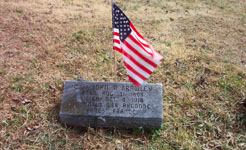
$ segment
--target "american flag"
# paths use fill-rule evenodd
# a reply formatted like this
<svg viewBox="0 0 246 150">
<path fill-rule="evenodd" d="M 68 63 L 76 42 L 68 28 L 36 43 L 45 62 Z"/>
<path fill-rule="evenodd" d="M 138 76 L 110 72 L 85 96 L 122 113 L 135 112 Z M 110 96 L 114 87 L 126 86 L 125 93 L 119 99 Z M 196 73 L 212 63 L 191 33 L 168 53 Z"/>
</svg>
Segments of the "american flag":
<svg viewBox="0 0 246 150">
<path fill-rule="evenodd" d="M 129 79 L 132 83 L 139 87 L 148 79 L 154 70 L 160 63 L 162 60 L 162 56 L 155 51 L 143 37 L 139 33 L 127 17 L 118 7 L 113 1 L 112 3 L 112 11 L 113 33 L 113 48 L 119 52 L 122 53 L 125 66 L 126 67 Z"/>
</svg>

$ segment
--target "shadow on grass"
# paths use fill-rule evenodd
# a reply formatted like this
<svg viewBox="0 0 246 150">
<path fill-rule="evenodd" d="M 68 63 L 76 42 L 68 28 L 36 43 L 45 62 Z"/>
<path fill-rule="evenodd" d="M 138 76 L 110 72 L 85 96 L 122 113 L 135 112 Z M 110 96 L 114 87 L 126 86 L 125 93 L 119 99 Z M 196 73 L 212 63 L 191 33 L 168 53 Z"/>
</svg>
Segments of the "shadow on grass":
<svg viewBox="0 0 246 150">
<path fill-rule="evenodd" d="M 242 102 L 238 103 L 236 107 L 237 107 L 237 113 L 236 115 L 237 125 L 234 126 L 237 126 L 239 130 L 243 130 L 246 131 L 246 100 L 245 98 Z"/>
</svg>

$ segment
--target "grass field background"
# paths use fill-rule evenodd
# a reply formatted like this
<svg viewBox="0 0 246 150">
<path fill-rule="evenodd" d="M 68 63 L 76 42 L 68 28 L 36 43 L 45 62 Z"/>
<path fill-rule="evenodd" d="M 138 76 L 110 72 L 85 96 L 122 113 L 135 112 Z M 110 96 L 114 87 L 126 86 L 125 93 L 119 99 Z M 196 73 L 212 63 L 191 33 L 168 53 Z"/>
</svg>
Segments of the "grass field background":
<svg viewBox="0 0 246 150">
<path fill-rule="evenodd" d="M 139 149 L 184 149 L 189 150 L 198 149 L 216 149 L 220 150 L 233 149 L 246 149 L 246 12 L 246 0 L 127 0 L 121 1 L 115 0 L 117 4 L 125 13 L 139 31 L 164 58 L 164 60 L 151 76 L 148 83 L 163 83 L 163 102 L 164 106 L 163 125 L 161 130 L 132 129 L 128 130 L 117 129 L 69 128 L 63 126 L 59 120 L 59 108 L 65 80 L 75 80 L 79 78 L 83 78 L 89 81 L 105 81 L 128 82 L 128 80 L 121 56 L 117 53 L 112 54 L 112 35 L 111 0 L 0 0 L 0 7 L 0 148 L 5 149 Z M 201 82 L 201 77 L 205 78 L 205 82 Z"/>
</svg>

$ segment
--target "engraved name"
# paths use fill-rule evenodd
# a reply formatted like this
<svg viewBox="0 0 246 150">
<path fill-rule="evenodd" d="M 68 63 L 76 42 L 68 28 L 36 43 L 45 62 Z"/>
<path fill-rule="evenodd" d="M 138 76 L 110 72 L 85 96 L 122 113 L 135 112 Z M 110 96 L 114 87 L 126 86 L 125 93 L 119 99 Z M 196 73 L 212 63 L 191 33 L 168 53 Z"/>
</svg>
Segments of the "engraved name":
<svg viewBox="0 0 246 150">
<path fill-rule="evenodd" d="M 147 103 L 146 104 L 147 100 L 145 100 L 146 95 L 153 90 L 153 86 L 146 86 L 144 85 L 140 87 L 137 87 L 133 85 L 113 85 L 97 84 L 89 86 L 85 86 L 80 84 L 75 84 L 74 88 L 77 92 L 79 100 L 78 102 L 85 107 L 86 111 L 84 112 L 89 115 L 98 114 L 105 114 L 107 113 L 125 115 L 123 114 L 128 114 L 132 115 L 137 113 L 142 110 L 150 110 L 151 108 L 151 104 Z"/>
</svg>

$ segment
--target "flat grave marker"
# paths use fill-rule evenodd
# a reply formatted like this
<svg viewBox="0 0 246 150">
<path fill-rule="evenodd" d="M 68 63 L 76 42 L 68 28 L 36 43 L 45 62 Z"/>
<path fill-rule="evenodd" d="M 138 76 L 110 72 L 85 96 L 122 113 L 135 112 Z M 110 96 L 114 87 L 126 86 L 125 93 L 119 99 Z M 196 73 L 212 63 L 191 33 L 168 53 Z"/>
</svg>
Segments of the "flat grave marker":
<svg viewBox="0 0 246 150">
<path fill-rule="evenodd" d="M 141 87 L 137 87 L 131 83 L 103 82 L 88 82 L 82 79 L 76 81 L 66 81 L 65 83 L 61 105 L 60 112 L 60 118 L 61 122 L 67 125 L 89 127 L 97 127 L 101 128 L 103 127 L 126 128 L 136 128 L 140 127 L 149 128 L 161 128 L 163 116 L 162 91 L 162 84 L 150 84 L 144 83 Z"/>
</svg>

